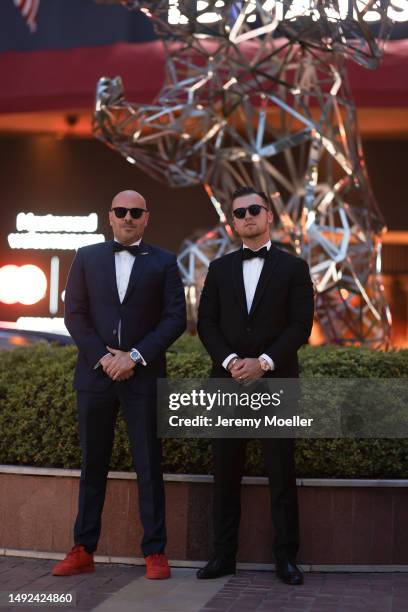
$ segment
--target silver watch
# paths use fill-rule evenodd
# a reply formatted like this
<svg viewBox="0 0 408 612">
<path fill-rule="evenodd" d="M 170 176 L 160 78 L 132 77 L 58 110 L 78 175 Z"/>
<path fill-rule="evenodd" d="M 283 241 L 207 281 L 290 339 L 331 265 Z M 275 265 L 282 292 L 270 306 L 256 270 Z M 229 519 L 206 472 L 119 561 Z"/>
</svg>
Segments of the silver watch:
<svg viewBox="0 0 408 612">
<path fill-rule="evenodd" d="M 130 351 L 130 357 L 135 364 L 141 363 L 142 362 L 142 358 L 138 350 L 134 348 L 133 347 Z"/>
</svg>

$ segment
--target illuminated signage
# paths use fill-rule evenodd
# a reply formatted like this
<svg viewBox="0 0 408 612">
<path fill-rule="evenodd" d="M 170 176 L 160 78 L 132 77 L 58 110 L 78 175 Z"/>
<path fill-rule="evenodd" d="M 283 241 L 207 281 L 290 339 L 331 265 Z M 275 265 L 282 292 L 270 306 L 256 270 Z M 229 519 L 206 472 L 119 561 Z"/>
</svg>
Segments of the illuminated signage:
<svg viewBox="0 0 408 612">
<path fill-rule="evenodd" d="M 81 247 L 105 241 L 103 234 L 92 234 L 88 235 L 72 233 L 46 233 L 28 232 L 26 233 L 13 233 L 8 235 L 8 242 L 11 249 L 32 249 L 65 250 L 76 250 Z"/>
<path fill-rule="evenodd" d="M 314 20 L 320 19 L 319 13 L 315 8 L 316 0 L 295 0 L 291 1 L 270 0 L 260 3 L 253 0 L 248 0 L 245 9 L 246 21 L 250 23 L 256 20 L 255 12 L 259 3 L 266 14 L 270 12 L 277 21 L 287 21 L 296 19 L 300 17 L 309 17 Z M 224 0 L 217 0 L 208 11 L 204 10 L 211 4 L 209 2 L 198 0 L 195 5 L 198 13 L 197 22 L 205 24 L 210 24 L 221 20 L 222 16 L 216 9 L 222 9 L 225 5 Z M 349 0 L 339 0 L 323 8 L 328 20 L 343 21 L 350 16 Z M 391 0 L 386 14 L 392 21 L 402 23 L 408 21 L 408 0 Z M 381 5 L 381 0 L 369 3 L 365 0 L 357 0 L 356 4 L 359 12 L 363 13 L 364 21 L 373 23 L 380 21 L 381 16 L 377 9 Z M 179 11 L 179 0 L 169 0 L 168 19 L 169 24 L 188 24 L 188 19 Z M 237 2 L 238 9 L 243 6 L 245 2 Z M 352 18 L 357 19 L 356 13 L 353 8 Z M 369 10 L 365 10 L 370 3 Z"/>
<path fill-rule="evenodd" d="M 56 232 L 96 232 L 98 225 L 98 214 L 92 213 L 87 216 L 59 216 L 50 214 L 44 215 L 36 215 L 33 213 L 24 213 L 22 212 L 17 214 L 16 223 L 16 227 L 18 231 L 33 231 Z"/>
<path fill-rule="evenodd" d="M 64 293 L 60 278 L 61 269 L 60 264 L 60 251 L 72 251 L 81 247 L 105 241 L 105 236 L 101 233 L 97 233 L 98 227 L 98 216 L 95 212 L 85 215 L 78 216 L 46 214 L 42 215 L 31 212 L 19 212 L 16 216 L 16 231 L 7 235 L 8 244 L 11 249 L 40 250 L 58 251 L 50 254 L 49 269 L 46 263 L 44 270 L 36 265 L 16 265 L 10 264 L 0 267 L 0 303 L 8 306 L 19 305 L 28 306 L 31 312 L 37 312 L 38 308 L 35 305 L 49 295 L 48 311 L 51 317 L 19 317 L 17 327 L 28 329 L 36 329 L 46 331 L 56 331 L 68 334 L 63 322 L 58 316 L 61 304 L 64 300 Z"/>
<path fill-rule="evenodd" d="M 19 232 L 8 234 L 8 242 L 11 249 L 38 249 L 61 250 L 76 250 L 81 247 L 105 241 L 104 235 L 96 233 L 98 225 L 98 216 L 95 212 L 85 216 L 58 216 L 50 214 L 44 215 L 36 215 L 31 212 L 27 213 L 19 212 L 16 219 L 16 228 Z"/>
<path fill-rule="evenodd" d="M 47 287 L 47 279 L 45 274 L 38 266 L 32 265 L 25 265 L 21 266 L 13 265 L 5 265 L 0 268 L 0 301 L 5 304 L 14 304 L 19 303 L 25 305 L 31 305 L 35 304 L 45 297 Z"/>
<path fill-rule="evenodd" d="M 13 328 L 34 331 L 42 331 L 67 335 L 69 334 L 66 328 L 62 317 L 25 317 L 23 316 L 18 318 Z"/>
</svg>

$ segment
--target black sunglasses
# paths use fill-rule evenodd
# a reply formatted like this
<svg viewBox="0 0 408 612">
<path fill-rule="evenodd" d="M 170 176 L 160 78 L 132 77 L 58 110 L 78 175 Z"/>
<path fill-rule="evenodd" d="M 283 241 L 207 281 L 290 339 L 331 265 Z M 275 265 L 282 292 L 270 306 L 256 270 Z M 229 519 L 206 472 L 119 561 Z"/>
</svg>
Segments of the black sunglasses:
<svg viewBox="0 0 408 612">
<path fill-rule="evenodd" d="M 132 218 L 135 219 L 139 219 L 142 215 L 143 213 L 148 212 L 147 209 L 140 208 L 136 207 L 133 208 L 119 207 L 109 209 L 114 213 L 116 217 L 121 219 L 126 217 L 127 213 L 129 212 Z"/>
<path fill-rule="evenodd" d="M 244 219 L 246 215 L 247 210 L 251 216 L 258 216 L 262 208 L 268 211 L 268 208 L 265 206 L 257 204 L 254 204 L 247 207 L 241 207 L 237 208 L 232 211 L 233 215 L 238 219 Z"/>
</svg>

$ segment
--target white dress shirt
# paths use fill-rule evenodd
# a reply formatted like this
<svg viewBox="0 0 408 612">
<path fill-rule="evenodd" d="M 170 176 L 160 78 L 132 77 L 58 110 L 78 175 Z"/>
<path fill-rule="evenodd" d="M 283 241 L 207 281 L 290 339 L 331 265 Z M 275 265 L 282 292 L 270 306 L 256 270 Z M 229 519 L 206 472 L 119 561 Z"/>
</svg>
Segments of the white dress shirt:
<svg viewBox="0 0 408 612">
<path fill-rule="evenodd" d="M 116 281 L 118 293 L 121 304 L 122 303 L 126 294 L 133 265 L 136 257 L 126 250 L 114 252 L 115 260 Z M 119 346 L 121 339 L 121 320 L 119 320 L 118 329 L 118 334 Z M 129 246 L 140 245 L 141 239 L 140 239 Z M 142 360 L 141 364 L 146 365 L 146 363 L 139 351 Z M 100 361 L 96 364 L 95 368 L 99 367 Z M 114 242 L 119 242 L 116 238 Z M 108 352 L 105 356 L 109 354 Z"/>
<path fill-rule="evenodd" d="M 115 265 L 117 286 L 120 302 L 122 303 L 126 293 L 135 258 L 136 257 L 126 250 L 125 250 L 115 252 Z M 137 241 L 130 246 L 136 245 L 140 245 L 141 239 Z M 115 238 L 115 242 L 118 242 Z"/>
<path fill-rule="evenodd" d="M 243 261 L 243 276 L 247 308 L 247 312 L 250 312 L 255 293 L 265 260 L 260 257 L 254 257 L 254 258 Z M 222 365 L 226 370 L 231 359 L 239 356 L 235 353 L 231 353 L 223 362 Z M 273 371 L 275 368 L 274 363 L 270 356 L 264 353 L 260 356 L 268 362 Z M 270 240 L 257 250 L 266 247 L 269 252 L 271 246 L 271 242 Z M 249 248 L 243 243 L 243 249 Z"/>
</svg>

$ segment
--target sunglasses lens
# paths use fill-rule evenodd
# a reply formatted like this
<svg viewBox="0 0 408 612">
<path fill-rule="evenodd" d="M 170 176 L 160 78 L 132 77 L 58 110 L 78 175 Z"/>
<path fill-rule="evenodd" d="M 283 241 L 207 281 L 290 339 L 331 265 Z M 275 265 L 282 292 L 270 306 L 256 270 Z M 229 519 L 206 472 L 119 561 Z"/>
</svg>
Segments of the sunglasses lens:
<svg viewBox="0 0 408 612">
<path fill-rule="evenodd" d="M 261 210 L 261 206 L 256 204 L 248 206 L 248 210 L 251 216 L 258 216 Z"/>
<path fill-rule="evenodd" d="M 124 207 L 116 207 L 112 209 L 111 209 L 114 213 L 116 217 L 121 219 L 125 217 L 129 211 L 131 216 L 134 219 L 139 219 L 143 213 L 144 212 L 146 212 L 145 209 L 137 208 L 133 208 L 129 209 Z"/>
<path fill-rule="evenodd" d="M 145 210 L 138 208 L 132 208 L 131 210 L 130 208 L 130 213 L 133 219 L 139 219 Z"/>
<path fill-rule="evenodd" d="M 258 216 L 263 206 L 256 204 L 252 205 L 249 205 L 251 206 L 245 208 L 243 207 L 238 208 L 233 211 L 234 216 L 239 219 L 244 219 L 246 215 L 246 211 L 248 211 L 251 216 Z"/>
<path fill-rule="evenodd" d="M 127 210 L 125 207 L 116 207 L 112 209 L 114 213 L 117 218 L 123 218 L 126 216 Z"/>
<path fill-rule="evenodd" d="M 243 208 L 238 208 L 233 211 L 234 216 L 239 219 L 241 219 L 245 218 L 246 212 L 246 208 L 242 207 Z"/>
</svg>

